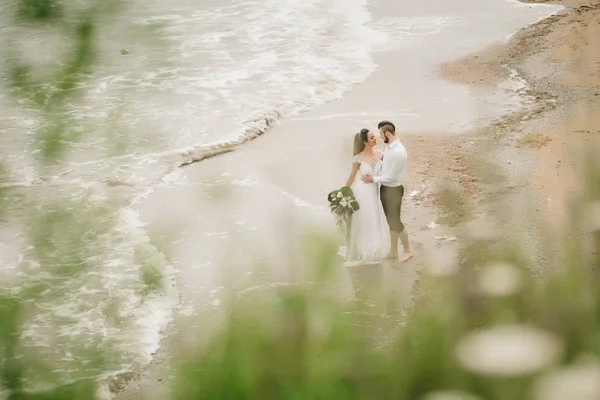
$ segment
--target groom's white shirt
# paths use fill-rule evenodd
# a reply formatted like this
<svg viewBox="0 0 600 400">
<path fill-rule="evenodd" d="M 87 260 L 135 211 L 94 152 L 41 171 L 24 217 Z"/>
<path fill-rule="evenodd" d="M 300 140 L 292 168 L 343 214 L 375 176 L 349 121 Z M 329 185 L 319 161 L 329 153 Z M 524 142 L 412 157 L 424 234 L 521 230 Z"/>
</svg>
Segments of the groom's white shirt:
<svg viewBox="0 0 600 400">
<path fill-rule="evenodd" d="M 389 143 L 384 153 L 382 166 L 380 175 L 372 177 L 374 182 L 390 187 L 397 187 L 403 184 L 406 175 L 407 153 L 405 148 L 400 141 L 397 139 L 390 143 Z"/>
</svg>

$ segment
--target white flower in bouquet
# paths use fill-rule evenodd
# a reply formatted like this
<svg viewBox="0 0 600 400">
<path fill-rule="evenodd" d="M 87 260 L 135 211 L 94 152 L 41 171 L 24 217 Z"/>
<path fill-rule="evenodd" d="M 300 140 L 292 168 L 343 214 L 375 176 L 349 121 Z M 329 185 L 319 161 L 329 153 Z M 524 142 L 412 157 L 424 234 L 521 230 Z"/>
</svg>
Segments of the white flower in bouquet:
<svg viewBox="0 0 600 400">
<path fill-rule="evenodd" d="M 339 199 L 343 198 L 343 194 L 340 192 L 338 192 L 337 197 Z"/>
<path fill-rule="evenodd" d="M 345 199 L 343 199 L 340 201 L 340 205 L 345 208 L 347 205 L 347 203 Z"/>
</svg>

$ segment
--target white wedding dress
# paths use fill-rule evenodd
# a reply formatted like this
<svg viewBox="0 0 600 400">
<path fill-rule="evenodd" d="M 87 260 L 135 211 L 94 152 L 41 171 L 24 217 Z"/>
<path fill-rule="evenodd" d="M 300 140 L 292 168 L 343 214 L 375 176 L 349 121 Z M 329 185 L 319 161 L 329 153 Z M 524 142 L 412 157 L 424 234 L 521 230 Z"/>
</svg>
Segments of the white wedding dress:
<svg viewBox="0 0 600 400">
<path fill-rule="evenodd" d="M 344 266 L 359 266 L 380 263 L 384 257 L 388 254 L 390 245 L 389 230 L 382 207 L 379 194 L 379 185 L 375 183 L 364 183 L 360 177 L 366 174 L 379 175 L 381 168 L 381 157 L 375 165 L 370 165 L 355 157 L 352 161 L 360 164 L 356 177 L 351 187 L 360 208 L 353 215 L 349 241 Z"/>
</svg>

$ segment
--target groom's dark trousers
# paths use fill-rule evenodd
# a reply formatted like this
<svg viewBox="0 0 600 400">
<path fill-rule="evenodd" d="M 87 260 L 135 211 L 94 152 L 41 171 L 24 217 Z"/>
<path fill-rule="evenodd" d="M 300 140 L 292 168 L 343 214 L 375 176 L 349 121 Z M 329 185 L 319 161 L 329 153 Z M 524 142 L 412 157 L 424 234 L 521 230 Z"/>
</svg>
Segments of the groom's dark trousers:
<svg viewBox="0 0 600 400">
<path fill-rule="evenodd" d="M 402 185 L 395 187 L 390 187 L 382 185 L 380 188 L 380 196 L 386 219 L 391 231 L 399 233 L 404 230 L 404 226 L 401 220 L 401 209 L 404 192 L 404 186 Z"/>
</svg>

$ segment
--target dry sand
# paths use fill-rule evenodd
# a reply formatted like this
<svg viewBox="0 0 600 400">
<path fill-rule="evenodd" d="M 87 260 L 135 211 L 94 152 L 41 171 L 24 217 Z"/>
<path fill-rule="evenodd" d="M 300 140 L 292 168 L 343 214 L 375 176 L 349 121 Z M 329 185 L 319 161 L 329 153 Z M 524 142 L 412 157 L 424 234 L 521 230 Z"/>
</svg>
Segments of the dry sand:
<svg viewBox="0 0 600 400">
<path fill-rule="evenodd" d="M 558 1 L 567 8 L 562 12 L 522 30 L 504 45 L 495 45 L 462 59 L 440 66 L 441 77 L 455 84 L 469 85 L 485 92 L 506 79 L 512 68 L 528 82 L 529 108 L 505 116 L 490 125 L 462 133 L 402 132 L 402 139 L 410 153 L 408 196 L 404 214 L 417 257 L 399 268 L 386 268 L 386 290 L 400 292 L 406 300 L 432 248 L 452 253 L 456 244 L 451 238 L 460 231 L 452 226 L 462 218 L 482 222 L 489 215 L 509 216 L 532 211 L 555 222 L 564 221 L 565 203 L 578 187 L 577 159 L 569 155 L 571 148 L 589 144 L 599 131 L 600 75 L 599 71 L 600 1 Z M 223 269 L 215 264 L 215 254 L 224 254 L 222 265 L 233 265 L 238 274 L 252 274 L 251 265 L 257 260 L 275 266 L 288 256 L 281 248 L 294 252 L 301 238 L 293 233 L 299 225 L 328 229 L 331 224 L 324 202 L 326 191 L 341 184 L 347 174 L 350 146 L 347 133 L 356 130 L 358 118 L 332 121 L 309 112 L 305 117 L 291 120 L 240 150 L 203 162 L 202 168 L 184 168 L 185 183 L 177 188 L 177 195 L 167 191 L 156 193 L 141 205 L 142 217 L 156 230 L 178 231 L 181 237 L 173 250 L 178 264 L 192 266 L 181 271 L 182 307 L 197 310 L 199 304 L 214 304 L 221 292 L 215 294 L 205 289 L 223 286 Z M 120 398 L 166 398 L 168 390 L 161 382 L 169 377 L 169 356 L 178 350 L 187 330 L 202 330 L 211 323 L 193 312 L 179 317 L 151 367 Z M 443 185 L 458 191 L 457 203 L 466 205 L 464 214 L 440 210 L 436 194 Z M 279 281 L 292 281 L 297 271 L 272 268 Z M 324 143 L 321 133 L 325 130 L 332 134 Z M 281 199 L 273 193 L 286 193 Z"/>
</svg>

